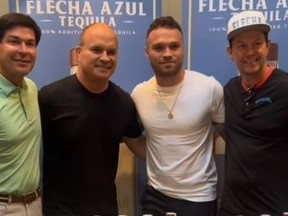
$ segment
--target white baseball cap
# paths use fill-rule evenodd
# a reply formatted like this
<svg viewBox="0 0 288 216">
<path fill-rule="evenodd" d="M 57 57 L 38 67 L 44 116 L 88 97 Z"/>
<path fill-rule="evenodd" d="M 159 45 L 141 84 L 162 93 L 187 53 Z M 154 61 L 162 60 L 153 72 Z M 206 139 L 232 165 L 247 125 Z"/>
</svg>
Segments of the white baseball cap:
<svg viewBox="0 0 288 216">
<path fill-rule="evenodd" d="M 232 16 L 228 22 L 227 31 L 227 39 L 229 40 L 238 34 L 248 30 L 258 30 L 267 33 L 269 32 L 271 28 L 269 24 L 267 23 L 265 18 L 262 12 L 256 11 L 244 11 Z"/>
</svg>

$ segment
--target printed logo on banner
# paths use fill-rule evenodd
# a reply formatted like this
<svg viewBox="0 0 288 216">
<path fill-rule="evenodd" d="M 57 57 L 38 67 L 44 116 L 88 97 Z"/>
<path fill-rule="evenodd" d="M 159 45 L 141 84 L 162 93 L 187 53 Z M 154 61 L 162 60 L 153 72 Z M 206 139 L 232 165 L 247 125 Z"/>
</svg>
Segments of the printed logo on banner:
<svg viewBox="0 0 288 216">
<path fill-rule="evenodd" d="M 210 13 L 213 23 L 207 27 L 208 32 L 213 32 L 226 31 L 227 19 L 228 21 L 229 17 L 242 11 L 251 10 L 262 11 L 266 19 L 270 24 L 272 29 L 288 29 L 288 1 L 286 0 L 271 1 L 261 0 L 246 0 L 238 1 L 232 0 L 226 1 L 222 0 L 218 1 L 208 0 L 199 0 L 198 5 L 198 14 L 205 13 Z M 195 5 L 197 8 L 197 1 L 195 1 Z M 221 20 L 225 20 L 224 24 Z"/>
<path fill-rule="evenodd" d="M 85 27 L 93 23 L 98 23 L 100 22 L 105 23 L 114 28 L 116 33 L 119 35 L 135 35 L 137 30 L 132 27 L 137 24 L 137 18 L 143 17 L 147 16 L 146 10 L 144 2 L 109 1 L 66 1 L 62 0 L 54 1 L 30 1 L 22 1 L 21 11 L 29 15 L 38 15 L 39 20 L 42 24 L 42 34 L 81 34 L 81 30 Z"/>
<path fill-rule="evenodd" d="M 287 71 L 288 71 L 288 52 L 287 54 L 288 46 L 287 40 L 288 20 L 288 0 L 221 0 L 217 1 L 211 0 L 182 0 L 182 19 L 183 31 L 186 41 L 187 53 L 185 63 L 188 69 L 192 69 L 213 76 L 223 84 L 224 84 L 232 77 L 238 75 L 235 66 L 226 54 L 227 40 L 226 33 L 228 20 L 235 14 L 242 11 L 253 10 L 262 11 L 267 21 L 271 26 L 271 33 L 268 33 L 272 43 L 278 43 L 279 51 L 279 67 Z"/>
<path fill-rule="evenodd" d="M 157 0 L 134 0 L 130 1 L 108 0 L 31 0 L 9 0 L 9 6 L 11 11 L 20 12 L 29 15 L 35 19 L 41 28 L 42 32 L 42 37 L 38 49 L 38 57 L 36 65 L 33 70 L 38 73 L 31 73 L 31 77 L 37 84 L 39 88 L 46 84 L 66 76 L 70 74 L 69 53 L 78 43 L 80 34 L 85 27 L 94 23 L 105 23 L 113 28 L 119 39 L 119 60 L 117 70 L 112 79 L 115 83 L 121 85 L 126 91 L 131 91 L 135 85 L 152 75 L 146 71 L 150 71 L 150 67 L 149 63 L 145 61 L 144 51 L 146 30 L 151 22 L 161 11 L 161 1 Z"/>
</svg>

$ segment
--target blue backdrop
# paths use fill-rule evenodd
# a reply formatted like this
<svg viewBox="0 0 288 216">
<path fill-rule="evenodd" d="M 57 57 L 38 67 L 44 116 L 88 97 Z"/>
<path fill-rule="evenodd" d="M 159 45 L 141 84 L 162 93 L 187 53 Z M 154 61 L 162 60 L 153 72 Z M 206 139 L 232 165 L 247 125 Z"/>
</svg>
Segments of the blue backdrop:
<svg viewBox="0 0 288 216">
<path fill-rule="evenodd" d="M 183 28 L 186 40 L 187 54 L 187 58 L 185 62 L 186 67 L 210 75 L 212 75 L 224 85 L 229 79 L 237 74 L 237 69 L 228 57 L 226 53 L 227 42 L 226 37 L 226 28 L 228 20 L 234 13 L 238 13 L 244 10 L 255 10 L 262 11 L 272 28 L 270 35 L 271 42 L 278 43 L 279 49 L 279 67 L 288 72 L 288 45 L 287 41 L 288 31 L 288 2 L 281 0 L 248 0 L 232 0 L 226 1 L 222 0 L 218 1 L 206 0 L 182 0 L 183 11 L 182 16 Z"/>
<path fill-rule="evenodd" d="M 70 73 L 69 55 L 70 49 L 76 46 L 82 30 L 85 26 L 95 22 L 104 22 L 110 25 L 115 31 L 119 38 L 119 57 L 118 68 L 112 79 L 115 82 L 129 92 L 140 82 L 147 79 L 152 75 L 150 66 L 145 58 L 144 52 L 146 31 L 150 23 L 161 11 L 161 0 L 143 0 L 123 1 L 111 0 L 107 1 L 99 0 L 75 0 L 71 1 L 63 0 L 49 0 L 44 1 L 36 0 L 9 0 L 10 12 L 14 11 L 27 14 L 34 18 L 42 29 L 42 37 L 38 49 L 38 59 L 35 67 L 30 76 L 36 83 L 39 88 L 48 83 L 69 75 Z"/>
</svg>

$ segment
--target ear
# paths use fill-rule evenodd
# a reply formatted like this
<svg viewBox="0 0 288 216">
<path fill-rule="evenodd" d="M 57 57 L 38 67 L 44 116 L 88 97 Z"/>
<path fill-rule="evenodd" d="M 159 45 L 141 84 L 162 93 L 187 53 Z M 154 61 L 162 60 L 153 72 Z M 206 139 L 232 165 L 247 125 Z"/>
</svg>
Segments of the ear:
<svg viewBox="0 0 288 216">
<path fill-rule="evenodd" d="M 270 49 L 271 45 L 271 40 L 268 39 L 267 41 L 267 45 L 268 51 Z"/>
<path fill-rule="evenodd" d="M 226 50 L 228 56 L 233 62 L 234 60 L 232 53 L 232 49 L 229 45 Z"/>
<path fill-rule="evenodd" d="M 81 47 L 79 46 L 78 45 L 75 49 L 75 51 L 77 55 L 78 61 L 80 60 L 80 56 L 79 55 L 81 51 Z"/>
</svg>

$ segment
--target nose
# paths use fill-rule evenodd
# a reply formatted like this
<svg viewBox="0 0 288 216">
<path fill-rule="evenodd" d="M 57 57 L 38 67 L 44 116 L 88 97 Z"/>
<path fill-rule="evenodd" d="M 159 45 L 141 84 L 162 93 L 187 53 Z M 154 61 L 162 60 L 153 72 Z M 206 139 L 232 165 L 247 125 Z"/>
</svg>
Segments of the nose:
<svg viewBox="0 0 288 216">
<path fill-rule="evenodd" d="M 172 54 L 170 48 L 166 47 L 168 48 L 165 48 L 163 56 L 165 58 L 171 58 L 172 56 Z"/>
<path fill-rule="evenodd" d="M 107 51 L 103 51 L 101 56 L 100 59 L 100 60 L 104 62 L 108 62 L 109 60 L 109 58 L 107 54 Z"/>
<path fill-rule="evenodd" d="M 256 52 L 257 48 L 253 46 L 249 46 L 249 48 L 248 46 L 246 51 L 247 55 L 252 55 Z"/>
<path fill-rule="evenodd" d="M 27 52 L 27 46 L 23 41 L 20 45 L 19 43 L 18 52 L 23 53 Z"/>
</svg>

